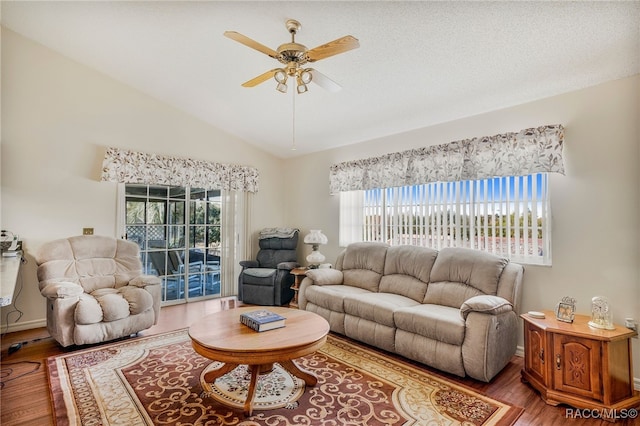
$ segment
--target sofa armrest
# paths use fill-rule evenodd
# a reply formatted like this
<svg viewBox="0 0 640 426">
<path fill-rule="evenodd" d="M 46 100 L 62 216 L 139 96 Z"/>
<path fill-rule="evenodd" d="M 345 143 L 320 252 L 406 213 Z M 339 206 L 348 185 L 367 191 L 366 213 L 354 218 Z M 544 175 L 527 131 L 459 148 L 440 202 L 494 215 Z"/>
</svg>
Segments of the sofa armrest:
<svg viewBox="0 0 640 426">
<path fill-rule="evenodd" d="M 320 268 L 316 269 L 311 269 L 307 271 L 305 275 L 312 280 L 314 285 L 335 285 L 343 283 L 343 275 L 342 271 L 336 269 L 326 268 Z"/>
<path fill-rule="evenodd" d="M 282 262 L 277 264 L 277 269 L 286 270 L 291 270 L 298 267 L 300 265 L 296 262 Z"/>
<path fill-rule="evenodd" d="M 463 320 L 466 320 L 469 313 L 476 312 L 493 315 L 499 315 L 506 312 L 512 311 L 513 307 L 512 303 L 502 297 L 489 295 L 482 295 L 478 296 L 475 296 L 468 299 L 463 303 L 460 309 L 460 314 Z"/>
<path fill-rule="evenodd" d="M 339 285 L 343 284 L 343 274 L 340 270 L 328 268 L 320 268 L 316 269 L 306 270 L 305 277 L 300 284 L 298 295 L 298 302 L 299 308 L 303 310 L 306 309 L 307 302 L 306 293 L 307 288 L 313 285 Z"/>
<path fill-rule="evenodd" d="M 160 285 L 161 281 L 158 276 L 150 275 L 141 275 L 136 277 L 129 282 L 129 285 L 137 287 L 143 288 L 149 285 Z"/>
<path fill-rule="evenodd" d="M 239 262 L 240 266 L 244 269 L 245 268 L 256 268 L 260 266 L 258 261 L 254 260 L 244 260 Z"/>
<path fill-rule="evenodd" d="M 465 371 L 468 376 L 481 381 L 488 382 L 506 366 L 516 352 L 519 333 L 521 329 L 518 315 L 512 310 L 500 313 L 490 314 L 483 312 L 469 311 L 465 326 L 465 335 L 462 347 L 462 357 Z"/>
<path fill-rule="evenodd" d="M 49 299 L 72 298 L 77 298 L 84 293 L 84 289 L 78 284 L 72 282 L 64 281 L 59 281 L 55 282 L 49 282 L 44 284 L 41 290 L 41 295 Z"/>
</svg>

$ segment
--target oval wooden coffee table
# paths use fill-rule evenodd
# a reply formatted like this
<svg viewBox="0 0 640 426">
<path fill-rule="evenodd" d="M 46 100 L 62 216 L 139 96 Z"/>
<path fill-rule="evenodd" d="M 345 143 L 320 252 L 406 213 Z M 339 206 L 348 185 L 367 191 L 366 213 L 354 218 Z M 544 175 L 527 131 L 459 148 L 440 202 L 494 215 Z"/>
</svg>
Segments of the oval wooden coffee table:
<svg viewBox="0 0 640 426">
<path fill-rule="evenodd" d="M 258 375 L 271 373 L 273 363 L 277 363 L 287 371 L 303 380 L 306 385 L 313 386 L 317 383 L 317 378 L 312 374 L 299 368 L 292 360 L 317 351 L 325 343 L 329 328 L 328 322 L 319 315 L 307 311 L 271 306 L 266 307 L 252 306 L 226 310 L 208 315 L 193 323 L 188 330 L 195 351 L 206 358 L 225 363 L 220 367 L 203 375 L 207 383 L 212 383 L 217 379 L 242 364 L 248 365 L 251 372 L 251 379 L 244 407 L 244 413 L 251 416 L 253 401 Z M 240 323 L 240 313 L 264 309 L 285 316 L 285 327 L 262 332 L 255 331 Z"/>
</svg>

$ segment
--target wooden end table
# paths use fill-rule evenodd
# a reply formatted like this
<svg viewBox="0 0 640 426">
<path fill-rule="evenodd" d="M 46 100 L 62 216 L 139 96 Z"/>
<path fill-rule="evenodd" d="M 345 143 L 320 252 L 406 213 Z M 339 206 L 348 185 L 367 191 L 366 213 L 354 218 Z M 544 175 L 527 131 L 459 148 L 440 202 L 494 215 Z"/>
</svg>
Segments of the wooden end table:
<svg viewBox="0 0 640 426">
<path fill-rule="evenodd" d="M 573 323 L 558 321 L 553 311 L 543 311 L 545 318 L 536 318 L 528 314 L 520 315 L 524 321 L 525 355 L 522 381 L 528 383 L 539 392 L 545 403 L 555 406 L 562 403 L 582 409 L 599 410 L 603 420 L 615 422 L 617 413 L 621 413 L 625 410 L 640 406 L 640 392 L 634 390 L 633 379 L 631 338 L 638 334 L 634 331 L 616 324 L 614 330 L 595 329 L 588 326 L 590 316 L 576 314 Z"/>
<path fill-rule="evenodd" d="M 292 299 L 289 304 L 289 307 L 294 308 L 298 308 L 298 293 L 300 284 L 306 275 L 308 268 L 293 268 L 290 272 L 295 278 L 294 285 L 290 288 L 294 291 L 294 295 Z"/>
<path fill-rule="evenodd" d="M 251 415 L 258 374 L 269 374 L 276 362 L 287 371 L 303 380 L 306 385 L 313 386 L 317 383 L 317 378 L 312 374 L 299 368 L 292 360 L 315 352 L 324 345 L 329 329 L 329 324 L 324 318 L 312 312 L 280 307 L 265 307 L 250 306 L 221 311 L 204 317 L 190 325 L 189 334 L 195 351 L 206 358 L 225 363 L 220 367 L 203 375 L 207 383 L 213 382 L 218 378 L 231 371 L 241 364 L 247 364 L 251 372 L 251 377 L 244 408 L 245 415 Z M 240 313 L 265 309 L 286 317 L 285 327 L 262 332 L 255 331 L 240 323 Z"/>
</svg>

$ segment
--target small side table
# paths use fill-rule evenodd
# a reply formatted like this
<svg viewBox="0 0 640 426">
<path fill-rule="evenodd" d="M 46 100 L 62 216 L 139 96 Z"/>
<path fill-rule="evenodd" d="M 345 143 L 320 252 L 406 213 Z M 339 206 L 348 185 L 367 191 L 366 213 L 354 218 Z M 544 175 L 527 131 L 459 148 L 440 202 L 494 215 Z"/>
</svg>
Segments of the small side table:
<svg viewBox="0 0 640 426">
<path fill-rule="evenodd" d="M 294 296 L 289 305 L 290 308 L 298 308 L 298 292 L 300 284 L 304 278 L 308 268 L 296 268 L 289 271 L 295 277 L 294 284 L 291 288 L 294 292 Z"/>
<path fill-rule="evenodd" d="M 558 321 L 552 311 L 543 311 L 545 318 L 541 319 L 525 314 L 520 315 L 524 322 L 524 367 L 522 371 L 522 381 L 527 382 L 540 393 L 545 403 L 555 406 L 562 403 L 578 408 L 592 410 L 600 410 L 603 420 L 615 422 L 616 414 L 640 405 L 640 392 L 634 390 L 633 378 L 631 338 L 638 334 L 634 331 L 617 324 L 614 330 L 595 329 L 588 326 L 589 316 L 576 314 L 573 323 Z"/>
</svg>

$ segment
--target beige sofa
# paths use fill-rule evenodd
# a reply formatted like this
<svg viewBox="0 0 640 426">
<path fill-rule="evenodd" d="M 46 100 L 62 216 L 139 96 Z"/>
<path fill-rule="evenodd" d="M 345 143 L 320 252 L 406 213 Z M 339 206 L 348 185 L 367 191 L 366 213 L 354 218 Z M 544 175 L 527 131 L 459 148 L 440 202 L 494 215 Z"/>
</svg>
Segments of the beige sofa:
<svg viewBox="0 0 640 426">
<path fill-rule="evenodd" d="M 333 269 L 316 269 L 308 271 L 300 286 L 298 300 L 300 308 L 317 313 L 329 321 L 332 331 L 459 376 L 468 376 L 487 382 L 503 369 L 515 353 L 519 326 L 518 316 L 522 281 L 524 270 L 523 266 L 478 250 L 455 248 L 446 248 L 439 251 L 417 246 L 390 246 L 380 243 L 357 243 L 348 246 L 339 256 Z"/>
</svg>

